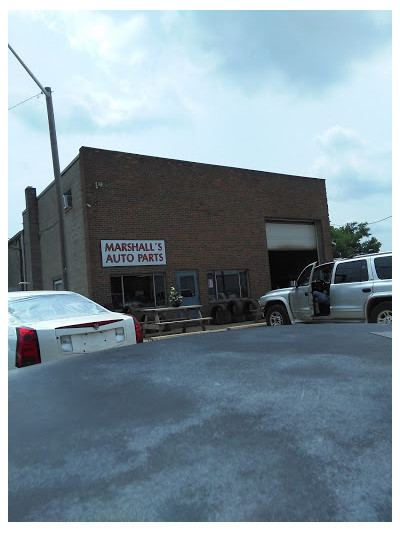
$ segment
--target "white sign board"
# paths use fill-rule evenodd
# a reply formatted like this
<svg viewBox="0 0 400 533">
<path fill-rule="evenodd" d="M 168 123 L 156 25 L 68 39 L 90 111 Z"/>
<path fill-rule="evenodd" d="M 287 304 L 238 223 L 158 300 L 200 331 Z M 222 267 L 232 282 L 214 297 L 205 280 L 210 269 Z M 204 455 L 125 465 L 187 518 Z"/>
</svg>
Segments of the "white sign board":
<svg viewBox="0 0 400 533">
<path fill-rule="evenodd" d="M 164 240 L 101 240 L 102 263 L 103 267 L 139 266 L 166 265 L 165 244 Z"/>
</svg>

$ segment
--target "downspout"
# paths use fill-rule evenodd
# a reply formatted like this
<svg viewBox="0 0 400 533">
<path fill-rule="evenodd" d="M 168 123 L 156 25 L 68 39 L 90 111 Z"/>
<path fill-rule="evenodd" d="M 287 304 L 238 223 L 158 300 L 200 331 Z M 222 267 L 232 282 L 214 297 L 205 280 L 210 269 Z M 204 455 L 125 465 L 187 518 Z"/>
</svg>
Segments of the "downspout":
<svg viewBox="0 0 400 533">
<path fill-rule="evenodd" d="M 21 233 L 21 237 L 20 241 L 21 249 L 21 274 L 23 285 L 23 290 L 27 290 L 26 275 L 25 257 L 24 240 L 24 235 L 22 231 Z"/>
</svg>

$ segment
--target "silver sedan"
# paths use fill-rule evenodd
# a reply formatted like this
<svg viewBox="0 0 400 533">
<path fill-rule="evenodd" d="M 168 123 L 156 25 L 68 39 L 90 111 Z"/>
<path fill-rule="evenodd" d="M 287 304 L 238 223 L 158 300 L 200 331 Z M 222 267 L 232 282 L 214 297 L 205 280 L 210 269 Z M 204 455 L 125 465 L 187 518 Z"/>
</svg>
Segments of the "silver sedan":
<svg viewBox="0 0 400 533">
<path fill-rule="evenodd" d="M 9 292 L 8 297 L 8 368 L 12 369 L 86 353 L 135 344 L 142 339 L 140 327 L 134 317 L 120 313 L 112 312 L 79 294 L 67 291 L 25 291 L 21 292 Z"/>
</svg>

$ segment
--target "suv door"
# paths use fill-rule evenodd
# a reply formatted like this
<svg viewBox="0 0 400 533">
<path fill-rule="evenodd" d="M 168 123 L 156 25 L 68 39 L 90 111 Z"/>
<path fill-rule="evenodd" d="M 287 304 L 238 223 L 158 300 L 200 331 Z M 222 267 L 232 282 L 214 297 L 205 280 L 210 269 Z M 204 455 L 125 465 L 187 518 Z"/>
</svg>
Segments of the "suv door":
<svg viewBox="0 0 400 533">
<path fill-rule="evenodd" d="M 310 286 L 311 282 L 317 262 L 314 262 L 303 269 L 297 280 L 294 288 L 289 292 L 289 302 L 294 318 L 302 320 L 310 320 L 312 312 L 312 305 L 310 308 L 310 297 L 312 302 L 312 295 L 310 292 L 311 287 Z"/>
<path fill-rule="evenodd" d="M 330 295 L 331 317 L 337 319 L 354 319 L 356 320 L 365 318 L 365 304 L 373 290 L 373 281 L 368 270 L 368 263 L 366 259 L 355 259 L 351 261 L 338 262 L 334 271 L 332 281 L 330 288 Z"/>
</svg>

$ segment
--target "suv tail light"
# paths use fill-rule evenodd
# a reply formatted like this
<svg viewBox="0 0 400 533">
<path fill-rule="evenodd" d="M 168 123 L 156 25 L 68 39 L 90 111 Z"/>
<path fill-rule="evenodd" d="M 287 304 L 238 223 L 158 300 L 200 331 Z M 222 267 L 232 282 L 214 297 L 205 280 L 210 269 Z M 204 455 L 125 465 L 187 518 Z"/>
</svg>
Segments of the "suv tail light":
<svg viewBox="0 0 400 533">
<path fill-rule="evenodd" d="M 36 330 L 31 328 L 17 327 L 16 330 L 17 335 L 16 356 L 16 367 L 20 368 L 31 365 L 41 363 L 39 344 Z"/>
</svg>

